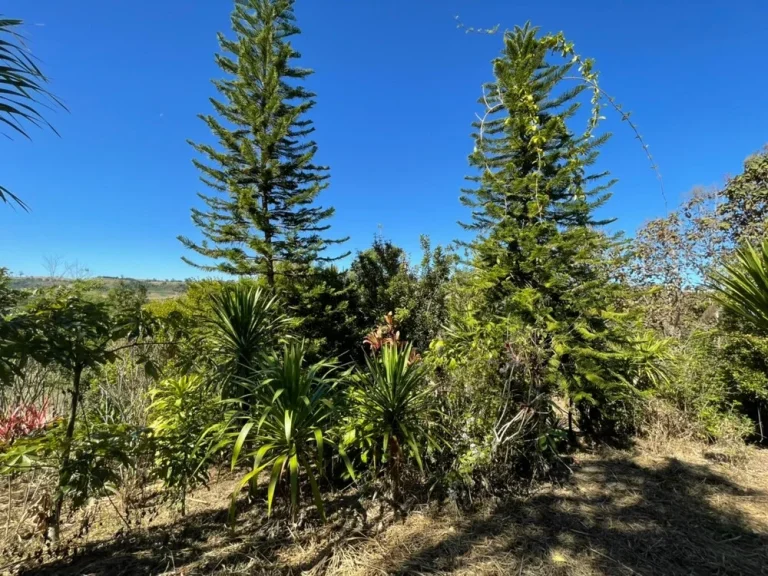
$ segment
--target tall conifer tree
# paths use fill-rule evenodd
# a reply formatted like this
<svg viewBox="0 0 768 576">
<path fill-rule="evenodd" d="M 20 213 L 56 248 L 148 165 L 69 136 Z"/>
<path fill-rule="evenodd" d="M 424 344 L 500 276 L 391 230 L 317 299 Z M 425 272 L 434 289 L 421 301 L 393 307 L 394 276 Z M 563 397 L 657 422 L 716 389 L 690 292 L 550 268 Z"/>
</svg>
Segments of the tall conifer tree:
<svg viewBox="0 0 768 576">
<path fill-rule="evenodd" d="M 608 135 L 594 136 L 592 122 L 583 134 L 575 133 L 570 126 L 577 120 L 580 94 L 588 87 L 583 83 L 564 83 L 566 76 L 577 74 L 573 63 L 551 63 L 552 37 L 537 37 L 537 29 L 527 25 L 505 34 L 503 52 L 494 62 L 495 81 L 485 86 L 482 101 L 488 112 L 475 126 L 475 149 L 469 161 L 480 173 L 470 179 L 478 185 L 464 192 L 461 201 L 472 209 L 472 221 L 463 226 L 478 233 L 470 248 L 474 292 L 480 294 L 474 313 L 491 324 L 506 323 L 507 348 L 516 346 L 508 340 L 525 333 L 521 342 L 536 342 L 536 364 L 527 372 L 539 374 L 542 387 L 537 393 L 546 395 L 558 387 L 580 405 L 585 416 L 598 414 L 590 408 L 614 400 L 627 391 L 630 334 L 626 316 L 615 311 L 623 288 L 610 277 L 616 263 L 611 257 L 618 240 L 602 232 L 594 210 L 609 199 L 607 173 L 588 173 Z"/>
<path fill-rule="evenodd" d="M 293 10 L 293 0 L 238 0 L 231 19 L 235 37 L 232 41 L 219 33 L 221 52 L 215 59 L 227 78 L 213 82 L 222 98 L 210 99 L 216 114 L 201 116 L 218 140 L 219 146 L 191 143 L 206 161 L 193 161 L 202 174 L 201 180 L 215 191 L 214 195 L 200 194 L 208 210 L 192 209 L 192 218 L 205 238 L 199 244 L 186 237 L 178 237 L 185 246 L 216 262 L 209 265 L 196 263 L 186 258 L 185 262 L 202 269 L 236 275 L 259 275 L 274 287 L 276 274 L 298 275 L 307 273 L 313 264 L 338 259 L 321 255 L 329 245 L 346 241 L 326 239 L 323 234 L 329 227 L 326 220 L 333 215 L 335 209 L 318 207 L 315 203 L 320 192 L 327 187 L 327 168 L 313 163 L 317 145 L 311 138 L 314 128 L 307 114 L 314 105 L 314 95 L 303 87 L 303 81 L 313 71 L 295 66 L 294 61 L 300 56 L 289 41 L 298 33 Z"/>
</svg>

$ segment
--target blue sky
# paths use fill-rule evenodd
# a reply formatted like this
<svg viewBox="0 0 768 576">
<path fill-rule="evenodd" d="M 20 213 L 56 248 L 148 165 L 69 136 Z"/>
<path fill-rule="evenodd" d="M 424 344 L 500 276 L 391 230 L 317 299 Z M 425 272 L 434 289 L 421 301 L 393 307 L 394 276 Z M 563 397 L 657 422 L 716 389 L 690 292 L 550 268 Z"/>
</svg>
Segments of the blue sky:
<svg viewBox="0 0 768 576">
<path fill-rule="evenodd" d="M 712 185 L 739 171 L 744 158 L 768 141 L 768 77 L 765 73 L 765 40 L 768 36 L 768 2 L 761 0 L 718 1 L 620 0 L 551 1 L 516 0 L 297 0 L 296 12 L 304 34 L 296 40 L 304 65 L 317 70 L 307 85 L 318 94 L 314 117 L 320 161 L 331 167 L 331 185 L 320 202 L 337 208 L 332 232 L 351 236 L 348 249 L 366 248 L 377 231 L 411 251 L 417 251 L 419 234 L 426 233 L 437 243 L 447 243 L 461 235 L 457 222 L 467 216 L 458 199 L 472 145 L 469 135 L 481 83 L 491 78 L 490 61 L 501 48 L 501 36 L 467 35 L 456 29 L 456 14 L 469 25 L 508 28 L 530 20 L 544 31 L 564 31 L 579 52 L 596 59 L 603 87 L 629 109 L 660 166 L 671 208 L 694 185 Z M 197 235 L 188 213 L 202 187 L 191 161 L 193 154 L 186 141 L 211 138 L 196 114 L 210 112 L 211 79 L 221 75 L 213 62 L 217 31 L 229 30 L 230 0 L 135 0 L 128 2 L 37 0 L 4 0 L 2 15 L 24 19 L 30 46 L 52 80 L 52 89 L 71 109 L 49 117 L 62 136 L 34 130 L 32 142 L 0 140 L 0 180 L 33 207 L 29 214 L 0 205 L 0 265 L 25 274 L 43 274 L 43 257 L 55 255 L 87 266 L 93 274 L 180 279 L 201 274 L 179 260 L 184 250 L 176 239 L 177 234 Z M 631 131 L 609 114 L 609 126 L 615 136 L 605 148 L 600 163 L 620 179 L 605 212 L 619 218 L 617 227 L 632 233 L 642 222 L 666 212 L 659 185 Z"/>
</svg>

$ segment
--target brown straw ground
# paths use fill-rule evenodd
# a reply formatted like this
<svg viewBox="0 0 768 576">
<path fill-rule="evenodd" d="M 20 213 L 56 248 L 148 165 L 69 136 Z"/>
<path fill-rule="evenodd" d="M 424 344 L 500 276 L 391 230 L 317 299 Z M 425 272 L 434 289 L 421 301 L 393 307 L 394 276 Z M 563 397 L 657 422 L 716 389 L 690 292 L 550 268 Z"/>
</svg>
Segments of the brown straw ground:
<svg viewBox="0 0 768 576">
<path fill-rule="evenodd" d="M 684 443 L 653 451 L 641 444 L 630 451 L 609 451 L 577 455 L 572 476 L 564 486 L 544 486 L 531 495 L 465 515 L 432 505 L 415 510 L 404 520 L 397 520 L 378 504 L 362 507 L 353 493 L 339 494 L 329 502 L 330 522 L 321 527 L 312 513 L 295 528 L 279 513 L 268 523 L 261 508 L 244 510 L 234 535 L 224 525 L 227 493 L 233 481 L 220 481 L 211 490 L 193 494 L 192 511 L 183 519 L 167 511 L 148 525 L 119 538 L 91 532 L 88 542 L 74 543 L 78 551 L 63 558 L 44 557 L 15 563 L 6 570 L 24 574 L 81 574 L 119 576 L 125 574 L 296 574 L 345 576 L 395 574 L 516 575 L 751 575 L 768 574 L 768 452 L 749 448 L 736 465 L 725 455 L 700 444 Z"/>
</svg>

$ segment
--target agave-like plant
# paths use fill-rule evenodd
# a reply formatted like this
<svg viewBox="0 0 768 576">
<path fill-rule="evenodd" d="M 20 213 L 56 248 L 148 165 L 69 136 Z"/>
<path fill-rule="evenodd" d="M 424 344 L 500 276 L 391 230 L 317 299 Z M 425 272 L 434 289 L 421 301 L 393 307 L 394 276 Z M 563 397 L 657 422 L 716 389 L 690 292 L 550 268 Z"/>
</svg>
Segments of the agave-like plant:
<svg viewBox="0 0 768 576">
<path fill-rule="evenodd" d="M 259 288 L 240 283 L 212 296 L 212 315 L 209 321 L 208 342 L 212 344 L 215 354 L 219 360 L 218 367 L 223 396 L 229 398 L 243 398 L 245 378 L 252 373 L 261 357 L 269 355 L 274 349 L 289 322 L 288 317 L 280 312 L 278 299 Z"/>
<path fill-rule="evenodd" d="M 301 470 L 305 473 L 310 485 L 316 507 L 324 521 L 325 513 L 317 478 L 323 468 L 322 462 L 325 444 L 334 444 L 327 434 L 335 408 L 336 367 L 332 362 L 323 361 L 310 365 L 305 365 L 305 343 L 297 341 L 286 343 L 281 354 L 273 354 L 262 361 L 260 368 L 254 371 L 247 379 L 257 381 L 250 384 L 255 399 L 251 415 L 235 417 L 234 422 L 241 426 L 240 431 L 235 433 L 231 463 L 233 470 L 241 457 L 253 458 L 253 469 L 243 477 L 233 493 L 229 520 L 234 521 L 236 499 L 243 487 L 254 479 L 264 470 L 268 470 L 270 478 L 267 495 L 268 514 L 271 514 L 275 492 L 282 478 L 289 480 L 292 518 L 295 520 L 299 505 L 299 477 Z M 341 454 L 347 463 L 349 471 L 354 474 L 342 449 Z"/>
<path fill-rule="evenodd" d="M 29 55 L 24 45 L 24 39 L 16 30 L 23 22 L 19 20 L 3 18 L 0 14 L 0 124 L 10 128 L 13 132 L 29 138 L 24 126 L 25 122 L 38 126 L 44 125 L 56 132 L 37 109 L 36 105 L 47 106 L 43 101 L 47 100 L 55 105 L 63 108 L 63 104 L 44 87 L 48 80 Z M 7 189 L 0 185 L 0 201 L 7 203 L 13 201 L 22 208 L 27 209 L 24 203 Z M 0 134 L 6 135 L 0 128 Z"/>
<path fill-rule="evenodd" d="M 752 325 L 763 333 L 768 333 L 768 239 L 757 249 L 748 243 L 736 251 L 734 260 L 725 264 L 722 271 L 717 271 L 711 274 L 711 286 L 716 292 L 716 298 L 724 308 Z"/>
<path fill-rule="evenodd" d="M 355 374 L 350 392 L 352 425 L 346 441 L 362 445 L 364 460 L 372 451 L 374 465 L 379 461 L 388 463 L 393 500 L 400 501 L 400 478 L 403 462 L 408 453 L 415 459 L 419 467 L 423 471 L 422 452 L 425 446 L 438 447 L 437 438 L 430 428 L 430 422 L 439 422 L 439 412 L 434 401 L 434 389 L 428 384 L 426 366 L 414 358 L 412 346 L 408 344 L 402 346 L 395 343 L 388 343 L 381 346 L 378 354 L 366 356 L 366 369 Z"/>
</svg>

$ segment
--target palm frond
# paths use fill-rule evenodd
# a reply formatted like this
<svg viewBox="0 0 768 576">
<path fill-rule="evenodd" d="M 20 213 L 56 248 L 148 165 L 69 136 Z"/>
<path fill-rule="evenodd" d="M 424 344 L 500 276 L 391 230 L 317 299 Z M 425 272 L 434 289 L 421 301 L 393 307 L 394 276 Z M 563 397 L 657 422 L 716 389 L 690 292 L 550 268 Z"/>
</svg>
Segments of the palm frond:
<svg viewBox="0 0 768 576">
<path fill-rule="evenodd" d="M 55 129 L 44 117 L 39 110 L 40 107 L 46 108 L 59 107 L 66 109 L 62 102 L 44 87 L 48 80 L 29 53 L 25 45 L 23 36 L 17 32 L 17 28 L 22 24 L 21 20 L 0 17 L 0 134 L 11 140 L 11 134 L 17 134 L 29 139 L 26 125 L 49 128 L 58 135 Z M 0 185 L 0 201 L 7 203 L 14 202 L 23 209 L 29 209 L 19 198 L 4 187 Z M 10 134 L 2 131 L 3 127 L 10 130 Z"/>
</svg>

